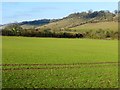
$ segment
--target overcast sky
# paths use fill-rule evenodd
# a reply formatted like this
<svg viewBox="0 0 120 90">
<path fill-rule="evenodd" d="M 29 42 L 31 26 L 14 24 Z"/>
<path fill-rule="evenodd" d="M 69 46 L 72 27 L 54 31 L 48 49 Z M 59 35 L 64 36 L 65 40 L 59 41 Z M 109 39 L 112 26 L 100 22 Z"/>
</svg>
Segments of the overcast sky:
<svg viewBox="0 0 120 90">
<path fill-rule="evenodd" d="M 26 21 L 41 19 L 51 19 L 56 18 L 54 19 L 61 18 L 67 16 L 72 13 L 78 12 L 87 11 L 91 9 L 94 11 L 99 10 L 108 10 L 113 11 L 117 9 L 118 9 L 118 3 L 116 2 L 88 2 L 90 3 L 86 2 L 58 2 L 54 3 L 56 2 L 35 2 L 37 3 L 31 2 L 6 2 L 2 3 L 2 24 L 17 22 Z"/>
</svg>

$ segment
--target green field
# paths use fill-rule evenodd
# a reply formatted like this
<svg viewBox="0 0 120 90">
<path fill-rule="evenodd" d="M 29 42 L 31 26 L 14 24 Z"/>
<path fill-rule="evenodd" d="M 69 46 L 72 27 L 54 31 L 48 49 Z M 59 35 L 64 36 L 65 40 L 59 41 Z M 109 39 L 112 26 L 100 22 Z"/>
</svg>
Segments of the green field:
<svg viewBox="0 0 120 90">
<path fill-rule="evenodd" d="M 106 40 L 78 39 L 74 39 L 52 38 L 40 38 L 20 37 L 2 37 L 3 42 L 2 53 L 3 54 L 2 58 L 3 66 L 3 78 L 2 84 L 3 82 L 3 87 L 9 88 L 11 87 L 34 88 L 65 88 L 113 88 L 118 87 L 118 63 L 117 65 L 118 59 L 118 41 L 116 40 Z"/>
</svg>

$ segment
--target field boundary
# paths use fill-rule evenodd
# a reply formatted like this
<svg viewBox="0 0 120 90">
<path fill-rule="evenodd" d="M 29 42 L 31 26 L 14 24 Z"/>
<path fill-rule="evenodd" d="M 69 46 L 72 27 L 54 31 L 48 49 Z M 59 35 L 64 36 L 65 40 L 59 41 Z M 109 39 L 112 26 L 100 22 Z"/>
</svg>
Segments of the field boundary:
<svg viewBox="0 0 120 90">
<path fill-rule="evenodd" d="M 99 67 L 114 66 L 118 66 L 120 63 L 116 62 L 99 62 L 95 63 L 83 63 L 69 64 L 4 64 L 0 65 L 5 67 L 0 70 L 6 71 L 10 71 L 17 70 L 15 71 L 22 70 L 48 70 L 55 69 L 53 70 L 62 69 L 66 69 L 79 68 L 83 68 L 85 65 L 85 68 L 91 68 Z M 48 67 L 21 67 L 23 66 L 50 66 Z M 13 66 L 22 66 L 20 67 L 11 67 Z M 87 64 L 87 67 L 86 66 Z"/>
<path fill-rule="evenodd" d="M 75 65 L 88 64 L 86 65 L 93 64 L 118 64 L 116 63 L 120 64 L 120 62 L 95 62 L 91 63 L 79 63 L 67 64 L 0 64 L 0 66 L 28 66 L 29 65 L 34 66 L 38 65 L 42 66 L 46 66 L 50 65 L 51 66 L 56 65 L 54 66 L 65 65 Z"/>
</svg>

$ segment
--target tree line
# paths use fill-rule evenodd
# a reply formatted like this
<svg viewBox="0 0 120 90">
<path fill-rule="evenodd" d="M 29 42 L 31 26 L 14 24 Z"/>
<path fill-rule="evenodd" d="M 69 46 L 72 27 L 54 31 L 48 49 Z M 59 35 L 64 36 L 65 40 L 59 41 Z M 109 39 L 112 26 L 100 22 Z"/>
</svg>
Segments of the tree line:
<svg viewBox="0 0 120 90">
<path fill-rule="evenodd" d="M 23 29 L 20 25 L 16 24 L 12 24 L 14 25 L 10 25 L 4 28 L 4 30 L 3 28 L 1 32 L 3 36 L 19 36 L 34 37 L 48 37 L 63 38 L 85 38 L 100 39 L 118 39 L 118 31 L 104 30 L 101 29 L 97 30 L 87 30 L 83 32 L 71 32 L 68 28 L 68 31 L 66 28 L 66 31 L 56 31 L 58 32 L 52 31 L 52 30 L 48 28 L 40 30 L 41 29 L 33 29 L 35 28 L 31 29 Z"/>
</svg>

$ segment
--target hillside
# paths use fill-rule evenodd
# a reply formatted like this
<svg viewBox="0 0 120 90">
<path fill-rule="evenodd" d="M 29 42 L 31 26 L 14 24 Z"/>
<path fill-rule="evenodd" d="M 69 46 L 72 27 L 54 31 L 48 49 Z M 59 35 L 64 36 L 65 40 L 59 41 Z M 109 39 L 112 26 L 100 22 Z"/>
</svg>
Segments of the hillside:
<svg viewBox="0 0 120 90">
<path fill-rule="evenodd" d="M 98 23 L 101 22 L 107 22 L 105 23 L 106 25 L 108 21 L 109 22 L 117 21 L 117 15 L 108 11 L 95 11 L 93 12 L 87 12 L 75 13 L 68 15 L 70 16 L 65 17 L 62 19 L 55 22 L 50 23 L 37 27 L 37 29 L 50 28 L 52 30 L 59 30 L 67 28 L 75 28 L 75 29 L 82 25 L 82 26 L 86 24 L 90 24 L 89 23 L 94 26 L 93 27 L 94 30 L 95 26 L 94 28 L 95 25 L 94 24 Z M 104 24 L 100 23 L 100 27 L 103 25 L 105 24 L 103 23 Z M 99 24 L 98 27 L 99 29 Z M 114 28 L 113 26 L 112 29 Z M 92 22 L 93 24 L 91 24 Z M 109 26 L 108 24 L 107 26 Z"/>
<path fill-rule="evenodd" d="M 9 26 L 15 24 L 19 24 L 22 28 L 26 29 L 35 28 L 39 26 L 44 25 L 49 23 L 54 22 L 60 19 L 40 19 L 40 20 L 26 21 L 13 23 L 3 24 L 5 25 L 0 25 L 1 28 L 3 28 L 7 26 Z"/>
<path fill-rule="evenodd" d="M 57 19 L 49 20 L 48 19 L 38 20 L 32 21 L 13 24 L 7 25 L 8 26 L 3 29 L 5 30 L 2 30 L 2 35 L 11 36 L 20 36 L 37 37 L 48 37 L 65 38 L 85 38 L 102 39 L 118 39 L 118 15 L 114 13 L 107 11 L 96 11 L 92 12 L 90 11 L 88 12 L 75 13 L 68 15 L 70 16 L 65 17 L 61 19 Z"/>
<path fill-rule="evenodd" d="M 84 20 L 83 19 L 78 19 L 79 18 L 73 17 L 73 18 L 66 18 L 66 19 L 63 19 L 56 22 L 51 23 L 36 28 L 51 28 L 51 29 L 56 29 L 57 30 L 57 29 L 61 29 L 61 28 L 69 28 L 74 26 L 77 25 L 78 23 L 84 22 Z M 75 22 L 74 21 L 75 21 Z M 73 22 L 74 22 L 74 23 Z"/>
<path fill-rule="evenodd" d="M 92 23 L 96 24 L 94 23 L 102 22 L 106 22 L 117 21 L 118 19 L 118 18 L 117 14 L 111 12 L 106 10 L 107 11 L 100 10 L 102 11 L 96 11 L 92 12 L 92 11 L 76 13 L 71 14 L 66 17 L 64 17 L 61 19 L 45 19 L 37 20 L 29 21 L 25 21 L 17 23 L 18 24 L 23 28 L 26 29 L 34 28 L 38 29 L 42 29 L 49 28 L 55 31 L 68 28 L 73 28 L 78 29 L 79 27 L 80 26 L 84 24 Z M 1 27 L 5 28 L 3 27 L 11 24 L 7 24 L 2 26 Z M 13 24 L 17 24 L 15 23 L 10 23 Z M 92 28 L 94 26 L 93 24 Z"/>
<path fill-rule="evenodd" d="M 95 30 L 100 30 L 100 29 L 104 30 L 117 31 L 118 31 L 118 22 L 112 21 L 108 21 L 110 22 L 103 22 L 93 23 L 89 23 L 85 24 L 75 27 L 71 28 L 71 30 L 75 30 L 79 32 L 79 31 L 83 32 L 81 31 Z"/>
</svg>

